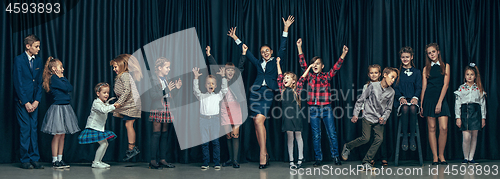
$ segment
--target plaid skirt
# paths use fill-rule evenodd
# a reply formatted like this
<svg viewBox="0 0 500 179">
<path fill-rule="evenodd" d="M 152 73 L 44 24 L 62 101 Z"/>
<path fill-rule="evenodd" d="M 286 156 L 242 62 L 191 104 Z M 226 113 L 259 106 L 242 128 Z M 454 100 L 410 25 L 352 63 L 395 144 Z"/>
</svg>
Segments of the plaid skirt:
<svg viewBox="0 0 500 179">
<path fill-rule="evenodd" d="M 166 103 L 165 100 L 161 100 L 165 110 L 152 110 L 150 111 L 149 120 L 153 122 L 166 123 L 172 123 L 174 119 L 174 117 L 171 113 L 169 107 L 170 109 L 170 103 L 167 101 Z"/>
<path fill-rule="evenodd" d="M 106 139 L 109 141 L 111 141 L 115 139 L 117 137 L 115 133 L 114 132 L 105 130 L 104 132 L 103 132 L 88 128 L 87 128 L 81 132 L 78 138 L 79 142 L 79 144 L 86 144 L 95 143 L 103 140 Z"/>
</svg>

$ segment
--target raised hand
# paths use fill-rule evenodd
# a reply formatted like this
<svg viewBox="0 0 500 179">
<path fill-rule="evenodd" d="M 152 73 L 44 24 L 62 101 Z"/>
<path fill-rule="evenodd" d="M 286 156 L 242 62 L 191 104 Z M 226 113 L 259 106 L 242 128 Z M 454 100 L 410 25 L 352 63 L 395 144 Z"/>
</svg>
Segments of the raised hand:
<svg viewBox="0 0 500 179">
<path fill-rule="evenodd" d="M 210 50 L 211 50 L 210 46 L 207 46 L 206 49 L 206 55 L 209 56 L 211 55 Z"/>
<path fill-rule="evenodd" d="M 299 38 L 296 43 L 298 47 L 301 47 L 302 45 L 302 40 L 303 39 Z"/>
<path fill-rule="evenodd" d="M 229 28 L 231 29 L 229 30 L 227 35 L 234 39 L 235 40 L 237 40 L 239 38 L 235 35 L 236 31 L 236 27 L 231 27 L 233 28 Z"/>
<path fill-rule="evenodd" d="M 215 73 L 221 75 L 223 78 L 225 75 L 225 67 L 220 67 L 219 70 L 219 72 Z"/>
<path fill-rule="evenodd" d="M 289 15 L 287 20 L 285 21 L 286 20 L 282 17 L 283 22 L 285 27 L 284 31 L 287 32 L 288 32 L 288 29 L 290 26 L 294 21 L 294 17 L 291 15 Z"/>
<path fill-rule="evenodd" d="M 176 88 L 179 89 L 180 89 L 182 85 L 182 81 L 180 78 L 176 81 L 175 85 L 176 83 Z"/>
<path fill-rule="evenodd" d="M 194 67 L 192 70 L 194 74 L 196 80 L 197 79 L 199 79 L 197 78 L 203 74 L 201 73 L 199 73 L 199 68 L 198 67 Z"/>
<path fill-rule="evenodd" d="M 341 56 L 341 57 L 343 60 L 348 52 L 348 48 L 345 44 L 343 47 L 343 52 Z"/>
<path fill-rule="evenodd" d="M 279 65 L 279 64 L 281 60 L 280 56 L 279 58 L 278 56 L 276 60 L 278 65 Z"/>
<path fill-rule="evenodd" d="M 242 51 L 243 49 L 242 55 L 246 55 L 247 49 L 248 51 L 248 46 L 245 44 L 242 45 Z"/>
<path fill-rule="evenodd" d="M 168 87 L 170 91 L 174 89 L 175 87 L 175 83 L 172 81 L 171 80 L 168 84 Z"/>
</svg>

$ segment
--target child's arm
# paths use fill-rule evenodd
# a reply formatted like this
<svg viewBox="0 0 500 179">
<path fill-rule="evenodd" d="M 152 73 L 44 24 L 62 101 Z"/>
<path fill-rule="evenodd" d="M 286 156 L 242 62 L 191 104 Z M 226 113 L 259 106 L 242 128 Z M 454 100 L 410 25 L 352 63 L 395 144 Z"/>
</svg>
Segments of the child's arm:
<svg viewBox="0 0 500 179">
<path fill-rule="evenodd" d="M 421 94 L 422 88 L 422 78 L 421 74 L 419 70 L 416 70 L 417 74 L 416 72 L 417 78 L 415 84 L 415 93 L 412 99 L 411 103 L 415 104 L 415 106 L 418 102 L 418 100 Z"/>
<path fill-rule="evenodd" d="M 441 112 L 442 102 L 446 94 L 447 90 L 449 86 L 450 76 L 450 65 L 448 64 L 444 64 L 446 65 L 445 69 L 446 68 L 444 79 L 444 84 L 442 88 L 438 102 L 435 109 L 435 113 L 437 114 Z"/>
<path fill-rule="evenodd" d="M 215 59 L 211 54 L 210 51 L 211 51 L 211 47 L 209 46 L 207 46 L 206 49 L 206 54 L 208 59 L 209 65 L 217 65 L 217 63 Z"/>
<path fill-rule="evenodd" d="M 283 82 L 283 77 L 284 79 L 282 72 L 280 64 L 281 58 L 279 57 L 277 57 L 276 62 L 277 60 L 276 64 L 277 63 L 278 76 L 277 80 L 280 92 L 281 90 L 282 92 L 285 88 Z"/>
<path fill-rule="evenodd" d="M 388 102 L 387 108 L 385 110 L 381 118 L 382 118 L 383 121 L 379 121 L 379 123 L 384 124 L 385 124 L 389 117 L 392 111 L 394 99 L 394 91 L 392 91 L 392 94 Z"/>
<path fill-rule="evenodd" d="M 220 71 L 216 73 L 220 75 L 221 75 L 222 80 L 221 91 L 220 95 L 221 97 L 221 101 L 223 97 L 228 91 L 228 86 L 227 79 L 225 77 L 225 67 L 220 67 L 219 70 Z"/>
<path fill-rule="evenodd" d="M 460 129 L 461 125 L 461 99 L 460 92 L 461 94 L 460 89 L 461 87 L 459 86 L 458 90 L 457 90 L 454 92 L 455 96 L 455 112 L 456 124 Z"/>
<path fill-rule="evenodd" d="M 53 88 L 61 90 L 65 92 L 71 92 L 73 89 L 73 87 L 66 78 L 62 77 L 58 77 L 57 75 L 53 75 L 52 74 L 51 79 L 50 87 Z"/>
<path fill-rule="evenodd" d="M 357 120 L 353 121 L 353 122 L 357 121 L 358 117 L 358 116 L 360 112 L 363 108 L 362 108 L 364 103 L 371 93 L 373 87 L 374 86 L 370 83 L 366 89 L 366 90 L 363 91 L 359 99 L 356 101 L 353 113 L 353 120 L 354 118 Z"/>
<path fill-rule="evenodd" d="M 296 90 L 300 95 L 300 91 L 301 92 L 303 88 L 303 84 L 304 84 L 307 77 L 309 73 L 309 72 L 313 65 L 310 65 L 307 69 L 299 79 L 297 82 L 296 89 Z"/>
<path fill-rule="evenodd" d="M 242 48 L 242 53 L 238 66 L 238 68 L 240 71 L 241 74 L 244 70 L 244 66 L 246 59 L 247 61 L 246 53 L 248 49 L 248 48 L 245 43 L 244 45 L 243 43 Z"/>
<path fill-rule="evenodd" d="M 99 102 L 94 101 L 93 105 L 92 106 L 92 111 L 104 114 L 111 112 L 114 110 L 115 110 L 115 106 L 113 105 L 106 104 Z"/>
<path fill-rule="evenodd" d="M 486 92 L 483 91 L 483 94 L 480 94 L 481 101 L 480 99 L 481 110 L 483 126 L 481 127 L 484 127 L 484 123 L 486 118 Z"/>
<path fill-rule="evenodd" d="M 200 90 L 199 89 L 199 82 L 198 77 L 202 75 L 203 74 L 199 73 L 199 68 L 195 67 L 192 70 L 194 74 L 195 77 L 193 81 L 193 86 L 194 94 L 199 100 L 201 95 L 202 94 Z"/>
<path fill-rule="evenodd" d="M 422 89 L 420 97 L 421 98 L 420 103 L 420 116 L 423 117 L 424 117 L 423 114 L 423 100 L 425 99 L 424 96 L 426 90 L 427 84 L 427 79 L 425 74 L 426 72 L 426 67 L 424 67 L 422 73 Z"/>
<path fill-rule="evenodd" d="M 348 51 L 348 47 L 344 45 L 343 48 L 343 52 L 341 56 L 335 64 L 331 69 L 328 74 L 330 78 L 334 78 L 332 77 L 335 76 L 338 70 L 340 70 L 341 67 L 345 57 Z"/>
<path fill-rule="evenodd" d="M 122 92 L 122 93 L 118 98 L 118 100 L 114 103 L 116 103 L 120 106 L 124 106 L 122 105 L 124 104 L 126 99 L 127 99 L 129 95 L 132 95 L 131 91 L 130 76 L 131 75 L 127 75 L 124 73 L 119 77 L 121 78 L 117 79 L 117 84 L 120 84 L 119 82 L 121 81 L 121 85 L 123 85 L 124 89 Z"/>
</svg>

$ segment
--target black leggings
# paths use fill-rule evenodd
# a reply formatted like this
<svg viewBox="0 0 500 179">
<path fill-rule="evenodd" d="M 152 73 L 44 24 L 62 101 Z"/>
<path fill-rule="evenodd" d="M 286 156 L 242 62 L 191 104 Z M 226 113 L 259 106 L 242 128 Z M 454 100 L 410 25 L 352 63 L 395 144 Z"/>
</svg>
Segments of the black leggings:
<svg viewBox="0 0 500 179">
<path fill-rule="evenodd" d="M 402 123 L 402 129 L 403 137 L 408 137 L 408 125 L 410 129 L 410 137 L 414 137 L 416 130 L 417 110 L 418 110 L 417 106 L 412 104 L 411 106 L 405 105 L 401 106 L 401 110 L 400 108 L 402 115 L 400 116 L 400 120 Z"/>
</svg>

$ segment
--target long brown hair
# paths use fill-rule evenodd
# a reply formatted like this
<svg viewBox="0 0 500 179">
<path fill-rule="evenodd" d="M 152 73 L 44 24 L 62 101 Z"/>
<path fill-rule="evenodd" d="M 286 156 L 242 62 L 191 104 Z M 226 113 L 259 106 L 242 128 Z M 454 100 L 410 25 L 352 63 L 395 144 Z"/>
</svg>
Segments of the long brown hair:
<svg viewBox="0 0 500 179">
<path fill-rule="evenodd" d="M 403 53 L 408 53 L 413 57 L 414 55 L 413 49 L 411 47 L 407 46 L 408 47 L 402 47 L 399 52 L 400 57 L 400 59 Z M 410 62 L 413 68 L 414 67 L 415 67 L 414 63 L 413 58 L 412 58 Z M 402 70 L 403 63 L 401 62 L 400 64 L 399 71 L 402 72 L 401 70 Z M 400 74 L 402 73 L 399 73 L 397 83 L 395 84 L 399 84 L 400 78 Z"/>
<path fill-rule="evenodd" d="M 429 47 L 433 47 L 435 48 L 437 52 L 439 52 L 437 59 L 440 64 L 440 70 L 442 75 L 445 75 L 445 71 L 446 65 L 443 61 L 442 58 L 439 48 L 439 45 L 436 43 L 432 43 L 427 45 L 426 45 L 425 49 L 426 63 L 424 73 L 426 76 L 426 78 L 428 78 L 430 77 L 431 59 L 429 59 L 427 50 Z"/>
<path fill-rule="evenodd" d="M 368 76 L 370 73 L 370 69 L 374 68 L 378 69 L 380 75 L 378 80 L 380 81 L 380 77 L 382 76 L 382 70 L 380 66 L 381 65 L 375 64 L 371 65 L 369 65 L 368 70 Z M 369 79 L 366 84 L 367 84 L 367 85 L 371 83 L 371 79 Z"/>
<path fill-rule="evenodd" d="M 484 88 L 483 88 L 480 75 L 479 70 L 477 66 L 471 67 L 472 66 L 468 66 L 465 68 L 464 75 L 464 79 L 465 81 L 465 77 L 468 70 L 470 70 L 474 72 L 476 79 L 475 77 L 475 82 L 477 85 L 479 89 L 481 94 L 484 92 Z"/>
<path fill-rule="evenodd" d="M 43 77 L 43 83 L 42 85 L 44 89 L 48 92 L 50 91 L 50 87 L 51 79 L 52 74 L 55 74 L 54 70 L 53 72 L 52 69 L 54 67 L 58 67 L 56 66 L 60 64 L 59 63 L 63 64 L 62 63 L 59 59 L 54 59 L 51 55 L 47 60 L 46 64 L 45 65 L 42 77 Z"/>
<path fill-rule="evenodd" d="M 297 75 L 294 73 L 290 71 L 283 73 L 283 77 L 284 79 L 287 75 L 291 75 L 289 76 L 296 82 L 290 85 L 292 86 L 290 86 L 292 89 L 294 93 L 294 99 L 297 103 L 299 106 L 300 108 L 301 106 L 301 99 L 298 91 L 296 91 Z M 282 90 L 281 93 L 281 97 L 283 100 L 283 94 L 284 90 Z"/>
</svg>

